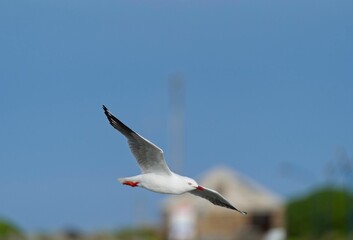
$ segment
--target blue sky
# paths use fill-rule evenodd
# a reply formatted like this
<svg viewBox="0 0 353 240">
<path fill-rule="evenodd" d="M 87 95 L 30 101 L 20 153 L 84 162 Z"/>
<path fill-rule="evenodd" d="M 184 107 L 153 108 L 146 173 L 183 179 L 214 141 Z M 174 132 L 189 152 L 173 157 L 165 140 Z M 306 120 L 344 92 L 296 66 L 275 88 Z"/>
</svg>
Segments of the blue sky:
<svg viewBox="0 0 353 240">
<path fill-rule="evenodd" d="M 0 147 L 0 216 L 11 219 L 26 231 L 49 231 L 72 227 L 87 231 L 118 228 L 142 221 L 158 222 L 164 196 L 119 185 L 115 178 L 138 174 L 138 169 L 124 139 L 109 126 L 101 109 L 103 103 L 125 123 L 164 149 L 169 159 L 169 122 L 171 114 L 168 91 L 168 79 L 175 74 L 181 74 L 185 81 L 185 129 L 186 157 L 181 173 L 197 178 L 203 173 L 218 165 L 228 166 L 244 174 L 286 198 L 300 194 L 329 180 L 324 167 L 337 158 L 337 148 L 351 157 L 353 153 L 353 28 L 352 1 L 310 0 L 288 1 L 284 0 L 192 1 L 112 1 L 83 1 L 5 0 L 0 2 Z"/>
</svg>

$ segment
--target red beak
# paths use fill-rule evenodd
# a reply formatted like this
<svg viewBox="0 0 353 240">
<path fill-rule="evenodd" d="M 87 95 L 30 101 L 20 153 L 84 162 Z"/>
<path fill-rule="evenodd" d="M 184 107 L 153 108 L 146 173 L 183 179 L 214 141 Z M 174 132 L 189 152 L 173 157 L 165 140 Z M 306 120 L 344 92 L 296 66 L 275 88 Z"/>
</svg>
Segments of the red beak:
<svg viewBox="0 0 353 240">
<path fill-rule="evenodd" d="M 201 190 L 201 191 L 205 190 L 204 187 L 203 187 L 199 185 L 200 186 L 196 187 L 197 190 Z"/>
</svg>

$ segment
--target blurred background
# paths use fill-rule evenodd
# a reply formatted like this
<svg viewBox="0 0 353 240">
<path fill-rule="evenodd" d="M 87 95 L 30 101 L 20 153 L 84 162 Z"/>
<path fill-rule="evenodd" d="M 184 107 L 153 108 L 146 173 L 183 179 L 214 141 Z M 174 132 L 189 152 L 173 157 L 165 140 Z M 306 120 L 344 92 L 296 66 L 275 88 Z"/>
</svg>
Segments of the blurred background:
<svg viewBox="0 0 353 240">
<path fill-rule="evenodd" d="M 42 239 L 176 239 L 353 239 L 353 27 L 353 1 L 313 0 L 276 0 L 166 1 L 108 0 L 104 1 L 82 0 L 1 0 L 0 8 L 0 239 Z M 162 148 L 170 166 L 174 171 L 191 177 L 218 190 L 239 208 L 250 213 L 245 216 L 212 205 L 204 200 L 186 195 L 172 197 L 120 185 L 115 178 L 139 174 L 139 170 L 124 138 L 109 125 L 101 108 L 102 104 L 129 126 Z"/>
</svg>

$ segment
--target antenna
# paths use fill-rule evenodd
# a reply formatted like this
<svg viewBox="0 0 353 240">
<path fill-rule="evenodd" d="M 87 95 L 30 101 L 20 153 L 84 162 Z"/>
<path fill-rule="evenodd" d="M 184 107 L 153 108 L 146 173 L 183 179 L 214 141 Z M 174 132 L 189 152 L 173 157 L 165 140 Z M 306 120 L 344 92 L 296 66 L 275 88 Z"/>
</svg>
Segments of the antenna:
<svg viewBox="0 0 353 240">
<path fill-rule="evenodd" d="M 184 79 L 180 73 L 177 73 L 172 75 L 169 79 L 169 87 L 170 109 L 169 129 L 170 135 L 170 152 L 172 165 L 176 172 L 180 172 L 182 169 L 185 156 L 185 134 L 184 123 L 185 119 L 184 114 L 184 99 L 185 95 L 184 90 Z"/>
</svg>

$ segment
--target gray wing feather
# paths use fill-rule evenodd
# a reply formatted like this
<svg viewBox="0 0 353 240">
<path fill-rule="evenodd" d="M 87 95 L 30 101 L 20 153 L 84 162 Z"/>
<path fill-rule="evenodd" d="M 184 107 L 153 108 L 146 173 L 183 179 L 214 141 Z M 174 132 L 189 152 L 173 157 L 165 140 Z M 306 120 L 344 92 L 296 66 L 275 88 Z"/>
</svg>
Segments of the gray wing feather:
<svg viewBox="0 0 353 240">
<path fill-rule="evenodd" d="M 166 163 L 164 157 L 162 149 L 161 149 L 154 144 L 148 140 L 144 138 L 132 130 L 123 123 L 112 114 L 111 114 L 107 108 L 103 104 L 103 110 L 111 125 L 128 139 L 128 143 L 131 150 L 137 161 L 142 173 L 150 173 L 171 174 L 171 172 Z"/>
<path fill-rule="evenodd" d="M 247 214 L 246 212 L 239 210 L 236 208 L 231 204 L 220 194 L 216 191 L 203 187 L 202 186 L 203 190 L 196 189 L 189 192 L 190 193 L 208 200 L 209 201 L 215 205 L 216 205 L 234 210 L 235 210 L 243 214 Z"/>
</svg>

